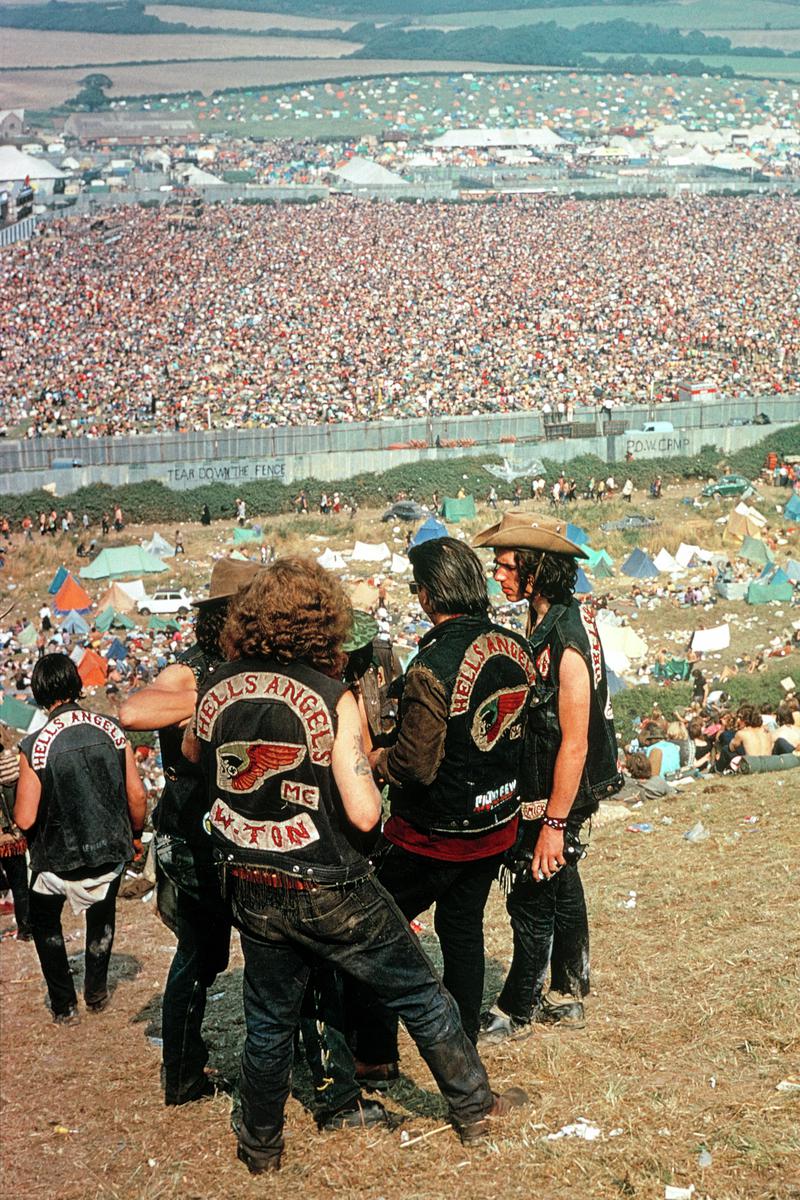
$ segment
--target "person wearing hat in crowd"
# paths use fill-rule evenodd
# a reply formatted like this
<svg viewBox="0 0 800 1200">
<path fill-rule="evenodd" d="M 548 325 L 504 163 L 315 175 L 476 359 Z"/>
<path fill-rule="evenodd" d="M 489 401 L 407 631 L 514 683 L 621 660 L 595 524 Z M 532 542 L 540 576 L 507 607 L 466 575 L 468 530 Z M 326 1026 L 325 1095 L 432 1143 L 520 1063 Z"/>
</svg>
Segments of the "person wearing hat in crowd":
<svg viewBox="0 0 800 1200">
<path fill-rule="evenodd" d="M 350 685 L 359 705 L 365 730 L 365 744 L 369 750 L 386 743 L 396 724 L 397 708 L 393 687 L 402 676 L 402 668 L 389 640 L 380 637 L 380 627 L 378 621 L 366 612 L 354 609 L 351 629 L 343 648 L 348 657 L 342 680 Z"/>
<path fill-rule="evenodd" d="M 513 961 L 495 1006 L 482 1017 L 482 1039 L 493 1043 L 530 1033 L 536 1021 L 557 1021 L 580 1026 L 584 1017 L 582 1000 L 589 990 L 589 921 L 577 863 L 585 849 L 580 842 L 581 828 L 603 799 L 617 792 L 623 783 L 617 764 L 617 747 L 604 657 L 593 613 L 574 599 L 578 559 L 587 555 L 566 537 L 564 522 L 513 512 L 475 537 L 475 546 L 494 548 L 494 575 L 509 602 L 529 601 L 528 637 L 535 668 L 535 681 L 526 731 L 521 832 L 511 856 L 513 880 L 507 903 L 513 934 Z M 549 972 L 551 996 L 544 994 Z"/>
<path fill-rule="evenodd" d="M 435 904 L 434 924 L 442 948 L 444 983 L 458 1004 L 466 1035 L 474 1042 L 478 1036 L 484 976 L 483 911 L 504 855 L 515 841 L 520 801 L 519 785 L 524 725 L 534 668 L 524 638 L 491 622 L 485 573 L 477 555 L 462 542 L 445 536 L 413 547 L 409 555 L 414 575 L 412 590 L 432 624 L 405 676 L 397 735 L 391 746 L 375 750 L 369 758 L 380 780 L 388 782 L 390 813 L 376 857 L 378 877 L 409 921 Z M 361 991 L 356 997 L 356 1055 L 360 1078 L 371 1084 L 395 1078 L 398 1072 L 397 1021 Z"/>
<path fill-rule="evenodd" d="M 203 824 L 208 805 L 199 769 L 181 755 L 182 729 L 194 713 L 198 692 L 224 661 L 218 640 L 232 596 L 250 583 L 260 566 L 251 562 L 222 558 L 214 564 L 207 597 L 193 602 L 196 609 L 195 642 L 162 671 L 152 684 L 130 695 L 120 707 L 120 722 L 126 730 L 158 730 L 166 785 L 153 816 L 156 838 L 159 913 L 177 937 L 177 946 L 165 987 L 162 1006 L 163 1078 L 166 1105 L 180 1105 L 216 1093 L 214 1077 L 206 1074 L 208 1051 L 201 1033 L 208 989 L 228 965 L 231 925 L 219 888 L 210 838 Z"/>
</svg>

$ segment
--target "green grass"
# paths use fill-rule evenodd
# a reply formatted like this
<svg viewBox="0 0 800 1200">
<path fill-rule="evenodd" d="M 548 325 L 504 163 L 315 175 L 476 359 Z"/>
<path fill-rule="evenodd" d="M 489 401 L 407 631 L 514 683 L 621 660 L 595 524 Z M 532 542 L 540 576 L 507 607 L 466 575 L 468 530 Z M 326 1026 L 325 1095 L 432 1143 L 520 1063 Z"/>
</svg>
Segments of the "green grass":
<svg viewBox="0 0 800 1200">
<path fill-rule="evenodd" d="M 702 61 L 712 74 L 729 65 L 737 75 L 760 79 L 779 79 L 791 81 L 800 80 L 800 58 L 742 57 L 731 55 L 701 55 Z M 686 62 L 687 55 L 664 55 L 644 55 L 649 59 L 656 57 L 668 61 L 673 59 L 678 62 Z M 610 58 L 624 58 L 626 55 L 613 55 L 596 52 L 593 56 L 600 64 Z"/>
<path fill-rule="evenodd" d="M 537 8 L 493 11 L 488 5 L 485 11 L 433 15 L 415 20 L 416 25 L 472 27 L 490 25 L 502 28 L 551 21 L 568 28 L 591 22 L 624 19 L 636 22 L 656 24 L 663 27 L 708 31 L 734 29 L 762 29 L 769 24 L 773 29 L 800 27 L 800 6 L 773 0 L 751 0 L 746 5 L 739 0 L 688 0 L 687 3 L 597 5 L 557 8 Z"/>
</svg>

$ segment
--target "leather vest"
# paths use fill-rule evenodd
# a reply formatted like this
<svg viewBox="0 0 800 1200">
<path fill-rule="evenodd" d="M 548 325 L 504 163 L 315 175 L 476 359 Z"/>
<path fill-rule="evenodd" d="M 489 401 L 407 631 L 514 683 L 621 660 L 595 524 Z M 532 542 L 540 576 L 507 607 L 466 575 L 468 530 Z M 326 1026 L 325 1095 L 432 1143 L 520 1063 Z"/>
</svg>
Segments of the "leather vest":
<svg viewBox="0 0 800 1200">
<path fill-rule="evenodd" d="M 599 801 L 618 792 L 623 781 L 617 766 L 618 751 L 604 657 L 593 610 L 573 599 L 569 605 L 553 604 L 539 624 L 531 631 L 529 639 L 535 665 L 536 677 L 527 727 L 525 753 L 524 801 L 534 801 L 550 798 L 556 758 L 561 742 L 561 730 L 558 712 L 558 692 L 561 658 L 567 648 L 575 649 L 586 662 L 590 677 L 591 689 L 587 756 L 579 788 L 571 813 L 585 818 L 597 809 Z"/>
<path fill-rule="evenodd" d="M 29 837 L 31 867 L 34 872 L 51 871 L 56 874 L 120 863 L 132 856 L 132 836 L 127 803 L 125 753 L 126 737 L 114 718 L 89 712 L 71 702 L 53 710 L 44 728 L 22 740 L 20 748 L 40 780 L 42 791 L 36 823 Z"/>
<path fill-rule="evenodd" d="M 198 701 L 196 731 L 201 744 L 212 839 L 226 861 L 256 864 L 331 882 L 367 872 L 368 865 L 354 845 L 357 831 L 351 831 L 333 777 L 331 762 L 336 726 L 336 706 L 345 686 L 302 663 L 284 665 L 268 658 L 228 662 L 211 676 Z"/>
<path fill-rule="evenodd" d="M 534 671 L 527 644 L 521 636 L 491 622 L 487 616 L 451 618 L 427 632 L 408 671 L 428 670 L 442 684 L 447 698 L 448 716 L 443 758 L 434 781 L 427 787 L 420 783 L 390 787 L 391 811 L 423 831 L 463 835 L 480 834 L 509 822 L 518 813 L 520 802 L 520 772 L 527 707 Z M 400 722 L 402 727 L 403 704 L 401 699 Z"/>
</svg>

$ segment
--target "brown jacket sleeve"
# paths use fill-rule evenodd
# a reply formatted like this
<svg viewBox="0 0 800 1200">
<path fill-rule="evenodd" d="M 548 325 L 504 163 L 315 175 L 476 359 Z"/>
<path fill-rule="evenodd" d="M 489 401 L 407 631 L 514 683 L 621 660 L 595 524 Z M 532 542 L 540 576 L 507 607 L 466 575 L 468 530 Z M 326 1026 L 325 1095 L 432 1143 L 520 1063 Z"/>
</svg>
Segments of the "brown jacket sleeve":
<svg viewBox="0 0 800 1200">
<path fill-rule="evenodd" d="M 408 783 L 417 783 L 427 786 L 436 778 L 444 753 L 444 747 L 447 730 L 448 712 L 446 692 L 440 681 L 425 667 L 412 665 L 409 670 L 403 695 L 401 721 L 396 742 L 390 747 L 382 751 L 376 762 L 378 772 L 390 783 L 401 786 Z"/>
</svg>

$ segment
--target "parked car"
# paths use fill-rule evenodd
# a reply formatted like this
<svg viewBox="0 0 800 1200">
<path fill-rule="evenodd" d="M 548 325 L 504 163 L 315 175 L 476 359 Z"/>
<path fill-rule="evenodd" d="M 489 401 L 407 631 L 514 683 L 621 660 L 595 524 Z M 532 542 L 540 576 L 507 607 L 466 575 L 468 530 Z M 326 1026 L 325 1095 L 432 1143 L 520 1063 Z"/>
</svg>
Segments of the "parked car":
<svg viewBox="0 0 800 1200">
<path fill-rule="evenodd" d="M 188 616 L 193 597 L 184 589 L 178 590 L 159 590 L 154 592 L 152 596 L 145 596 L 137 601 L 137 611 L 143 615 L 148 616 L 152 614 L 163 615 L 169 615 L 176 614 L 182 617 Z"/>
<path fill-rule="evenodd" d="M 732 496 L 747 498 L 756 494 L 756 489 L 748 479 L 740 475 L 732 474 L 723 476 L 719 479 L 706 485 L 702 490 L 701 495 L 706 498 Z"/>
<path fill-rule="evenodd" d="M 393 503 L 382 516 L 382 521 L 399 520 L 413 522 L 426 519 L 430 514 L 430 510 L 411 500 L 404 500 Z"/>
</svg>

